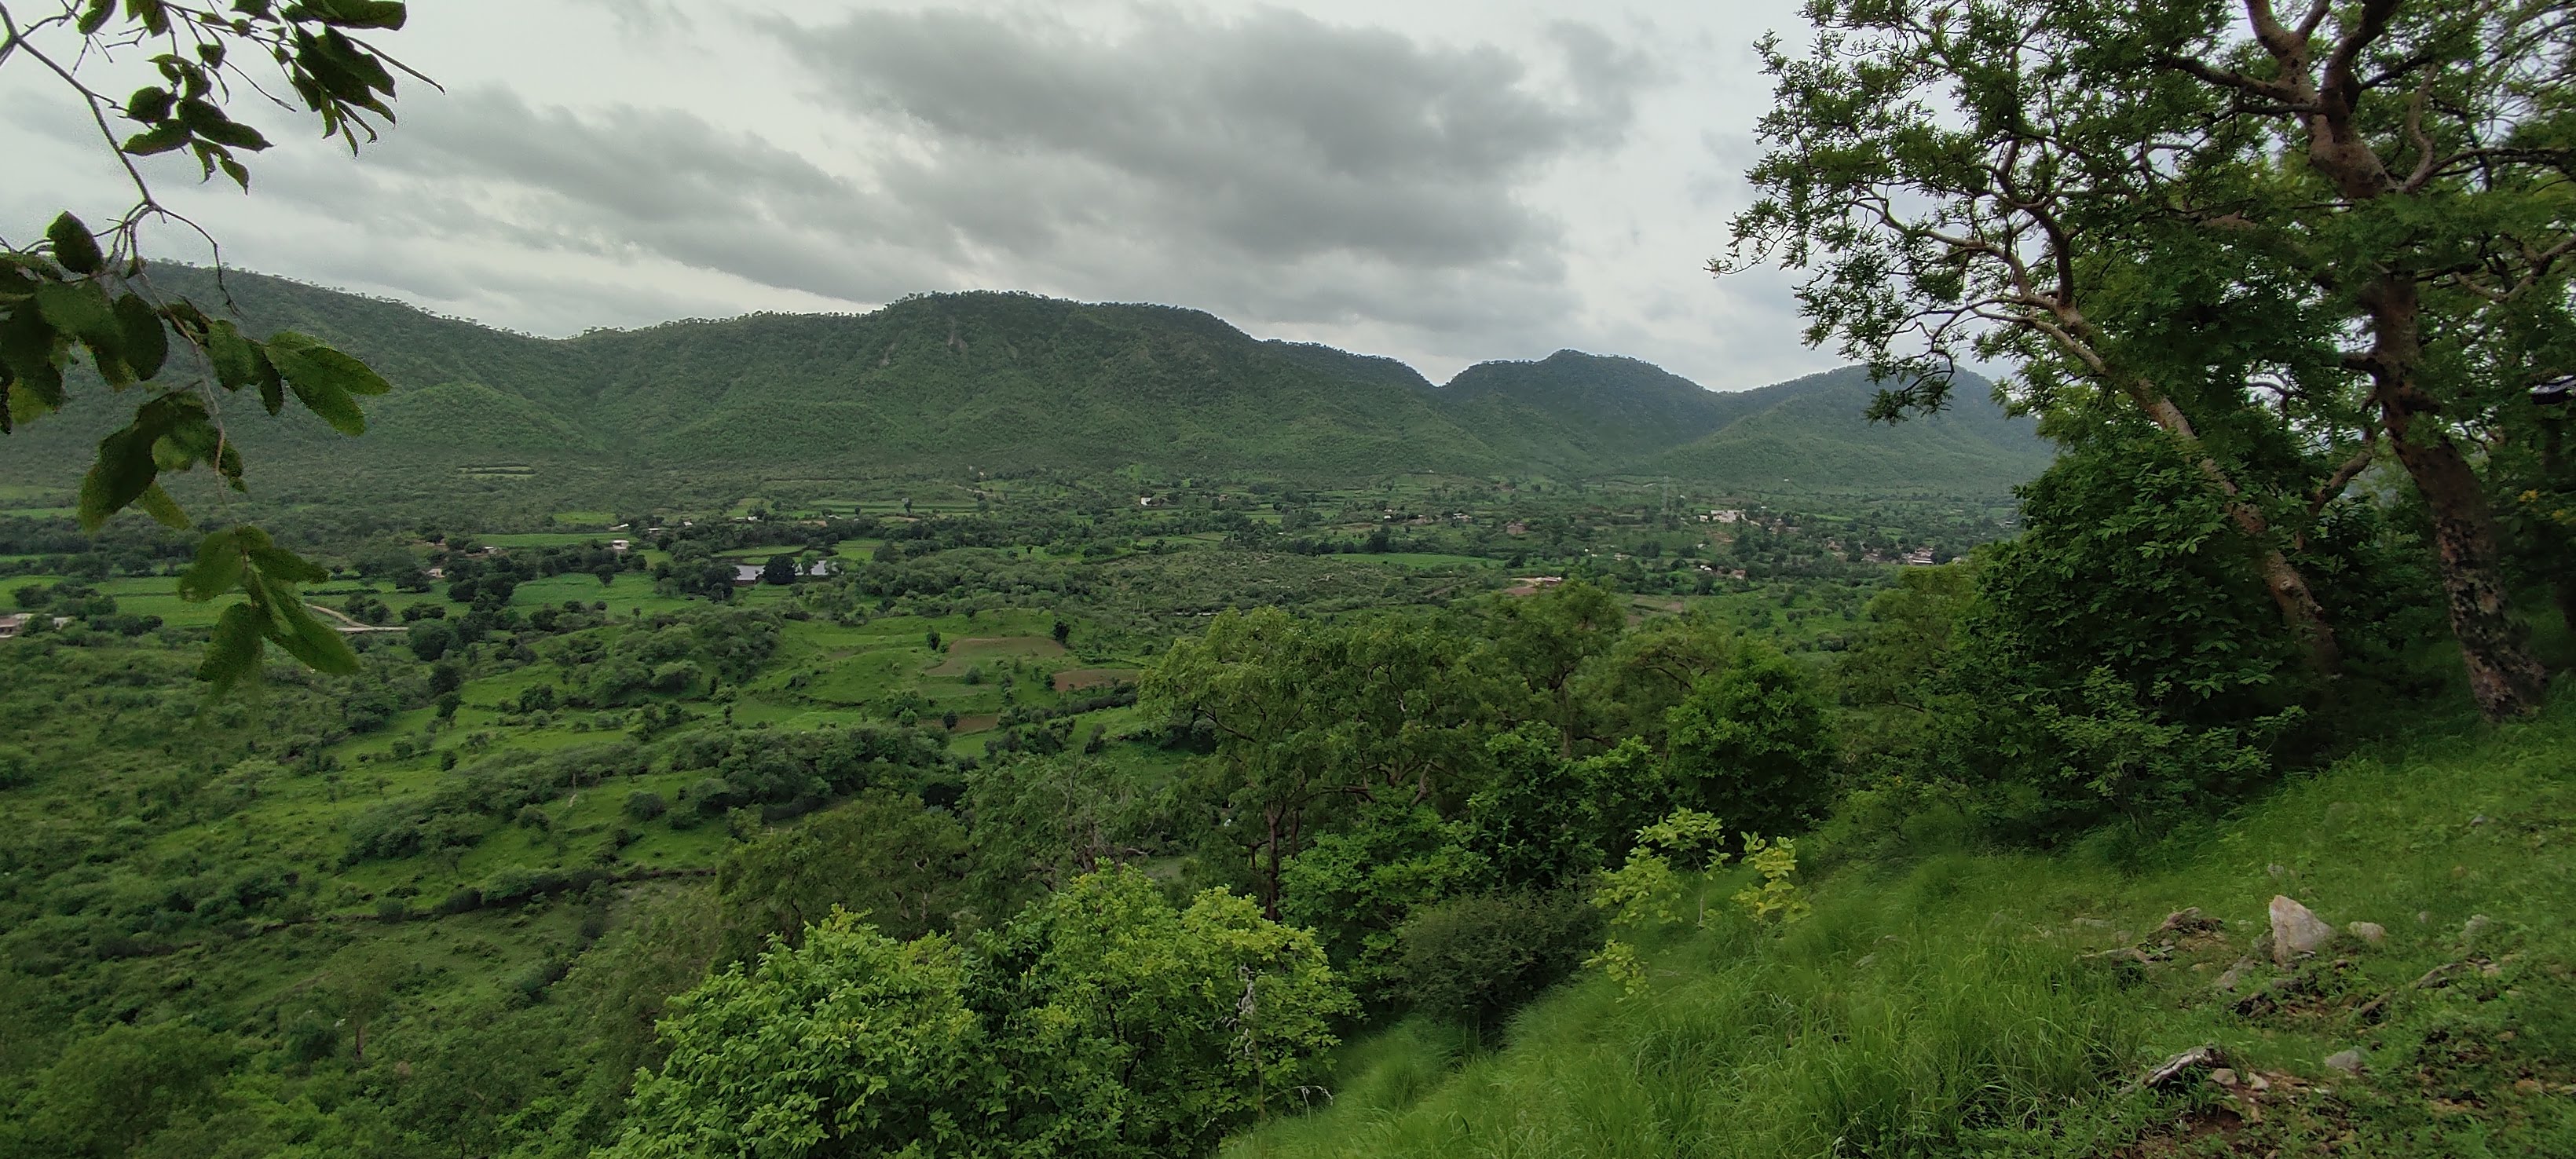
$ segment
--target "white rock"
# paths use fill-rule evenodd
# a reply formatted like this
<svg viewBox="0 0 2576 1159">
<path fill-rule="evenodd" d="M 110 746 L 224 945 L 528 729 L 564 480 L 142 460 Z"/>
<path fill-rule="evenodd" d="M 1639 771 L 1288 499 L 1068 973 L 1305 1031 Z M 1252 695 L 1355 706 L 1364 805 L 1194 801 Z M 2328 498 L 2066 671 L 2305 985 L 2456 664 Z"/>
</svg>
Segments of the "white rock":
<svg viewBox="0 0 2576 1159">
<path fill-rule="evenodd" d="M 2346 929 L 2351 935 L 2372 946 L 2378 946 L 2384 943 L 2387 937 L 2387 930 L 2379 924 L 2364 921 L 2349 924 Z"/>
<path fill-rule="evenodd" d="M 2299 957 L 2315 953 L 2336 936 L 2336 931 L 2302 904 L 2286 896 L 2276 896 L 2269 904 L 2269 918 L 2272 941 L 2271 952 L 2276 965 L 2287 968 Z"/>
<path fill-rule="evenodd" d="M 2323 1062 L 2326 1067 L 2348 1074 L 2357 1076 L 2362 1072 L 2364 1064 L 2363 1055 L 2356 1049 L 2347 1049 L 2327 1057 Z"/>
</svg>

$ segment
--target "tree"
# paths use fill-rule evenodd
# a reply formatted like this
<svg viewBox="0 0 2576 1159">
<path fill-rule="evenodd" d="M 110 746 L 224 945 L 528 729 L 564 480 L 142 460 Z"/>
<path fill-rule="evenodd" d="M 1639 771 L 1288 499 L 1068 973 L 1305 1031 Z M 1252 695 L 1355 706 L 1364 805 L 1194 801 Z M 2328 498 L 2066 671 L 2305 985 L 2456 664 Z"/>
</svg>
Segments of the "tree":
<svg viewBox="0 0 2576 1159">
<path fill-rule="evenodd" d="M 1272 1111 L 1303 1107 L 1290 1093 L 1320 1077 L 1322 1053 L 1338 1043 L 1330 1027 L 1356 1008 L 1311 933 L 1266 920 L 1253 900 L 1211 889 L 1177 910 L 1141 870 L 1121 868 L 1081 877 L 977 944 L 991 991 L 979 997 L 1008 1070 L 1027 1088 L 1013 1107 L 1011 1131 L 1023 1141 L 1019 1154 L 1183 1157 L 1209 1154 L 1226 1134 Z"/>
<path fill-rule="evenodd" d="M 1144 678 L 1141 703 L 1194 729 L 1205 728 L 1215 737 L 1215 752 L 1198 770 L 1234 818 L 1220 833 L 1243 847 L 1257 894 L 1275 915 L 1282 867 L 1331 822 L 1334 809 L 1376 804 L 1453 808 L 1477 786 L 1498 686 L 1491 659 L 1442 626 L 1377 616 L 1334 625 L 1306 624 L 1275 608 L 1220 613 L 1200 637 L 1180 639 Z"/>
<path fill-rule="evenodd" d="M 919 799 L 873 788 L 853 801 L 820 814 L 794 830 L 769 833 L 730 852 L 718 870 L 719 962 L 749 960 L 773 941 L 791 947 L 803 944 L 807 928 L 825 921 L 836 908 L 854 913 L 895 937 L 907 939 L 947 929 L 967 851 L 965 831 L 952 817 L 926 808 Z"/>
<path fill-rule="evenodd" d="M 786 586 L 795 584 L 799 577 L 800 569 L 794 556 L 782 554 L 771 555 L 762 569 L 761 576 L 764 583 L 776 586 Z"/>
<path fill-rule="evenodd" d="M 233 1044 L 195 1027 L 170 1023 L 151 1025 L 112 1025 L 97 1035 L 72 1043 L 50 1067 L 34 1077 L 33 1087 L 20 1105 L 26 1119 L 0 1141 L 23 1133 L 27 1153 L 116 1159 L 169 1122 L 203 1107 L 237 1054 Z"/>
<path fill-rule="evenodd" d="M 903 944 L 843 913 L 814 928 L 802 947 L 777 946 L 749 970 L 735 965 L 669 1002 L 659 1028 L 669 1056 L 660 1069 L 637 1081 L 623 1138 L 607 1153 L 622 1159 L 670 1159 L 713 1154 L 834 1155 L 886 1154 L 993 1155 L 1000 1152 L 984 1132 L 988 1106 L 1005 1091 L 1005 1074 L 994 1064 L 984 1023 L 966 1001 L 970 966 L 956 945 L 937 935 Z"/>
<path fill-rule="evenodd" d="M 2556 205 L 2571 152 L 2566 91 L 2571 49 L 2559 6 L 2505 0 L 2314 2 L 2285 22 L 2269 0 L 2145 6 L 2102 0 L 1812 0 L 1819 38 L 1804 60 L 1765 44 L 1779 99 L 1762 132 L 1774 149 L 1752 172 L 1765 198 L 1735 221 L 1736 248 L 1721 272 L 1770 255 L 1811 273 L 1800 292 L 1812 342 L 1838 341 L 1889 381 L 1877 418 L 1942 406 L 1958 357 L 2020 361 L 2016 401 L 2053 412 L 2113 402 L 2172 438 L 2250 541 L 2268 594 L 2322 672 L 2339 668 L 2339 637 L 2290 550 L 2384 444 L 2412 479 L 2430 517 L 2452 624 L 2481 710 L 2493 718 L 2530 711 L 2545 677 L 2506 601 L 2493 517 L 2462 444 L 2566 359 L 2567 286 L 2576 227 Z"/>
<path fill-rule="evenodd" d="M 1547 721 L 1559 731 L 1561 756 L 1573 756 L 1575 740 L 1585 732 L 1583 700 L 1577 695 L 1576 678 L 1593 658 L 1607 652 L 1626 629 L 1626 614 L 1615 595 L 1594 584 L 1575 579 L 1522 599 L 1496 604 L 1488 631 L 1502 663 L 1519 676 L 1531 700 L 1523 718 Z"/>
<path fill-rule="evenodd" d="M 1140 844 L 1163 803 L 1147 794 L 1114 763 L 1076 754 L 996 759 L 968 773 L 966 803 L 971 818 L 978 892 L 993 913 L 1009 912 L 1032 888 L 1056 891 L 1077 877 L 1130 860 L 1142 851 Z"/>
<path fill-rule="evenodd" d="M 1251 900 L 1212 891 L 1177 909 L 1142 872 L 1119 870 L 1086 876 L 967 947 L 935 934 L 901 944 L 843 912 L 813 927 L 799 947 L 775 943 L 754 967 L 732 966 L 671 1002 L 660 1024 L 669 1057 L 637 1083 L 625 1134 L 610 1154 L 625 1159 L 719 1154 L 1166 1157 L 1204 1156 L 1225 1135 L 1316 1078 L 1322 1052 L 1337 1044 L 1329 1026 L 1353 1007 L 1309 934 L 1265 920 Z"/>
<path fill-rule="evenodd" d="M 358 397 L 385 394 L 390 385 L 362 363 L 308 335 L 288 331 L 255 340 L 234 322 L 155 287 L 142 251 L 142 229 L 158 221 L 204 233 L 158 200 L 134 159 L 185 150 L 209 180 L 219 171 L 247 192 L 251 176 L 239 156 L 267 148 L 266 136 L 227 111 L 240 91 L 291 93 L 322 129 L 355 150 L 391 113 L 395 71 L 411 71 L 351 33 L 401 28 L 406 5 L 382 0 L 324 0 L 286 5 L 190 3 L 158 0 L 64 0 L 58 10 L 26 22 L 0 8 L 0 64 L 48 77 L 80 108 L 132 184 L 136 201 L 100 231 L 66 209 L 35 239 L 0 242 L 0 433 L 63 409 L 82 364 L 114 391 L 140 390 L 129 424 L 103 438 L 79 494 L 78 519 L 93 533 L 129 506 L 176 530 L 193 526 L 161 478 L 204 466 L 234 490 L 247 489 L 245 465 L 221 418 L 226 397 L 250 389 L 270 416 L 281 414 L 289 396 L 337 431 L 355 436 L 366 429 Z M 178 592 L 192 602 L 242 596 L 220 615 L 198 674 L 221 690 L 258 677 L 269 643 L 322 672 L 351 673 L 357 661 L 344 639 L 312 618 L 295 588 L 328 576 L 252 527 L 235 527 L 207 533 Z M 96 88 L 98 71 L 147 53 L 157 76 L 121 100 Z"/>
<path fill-rule="evenodd" d="M 1670 778 L 1676 798 L 1685 805 L 1727 817 L 1731 824 L 1750 831 L 1773 834 L 1796 828 L 1831 791 L 1835 752 L 1825 705 L 1793 662 L 1768 646 L 1747 645 L 1738 662 L 1719 675 L 1703 678 L 1684 701 L 1668 712 Z"/>
<path fill-rule="evenodd" d="M 418 658 L 425 662 L 437 662 L 459 643 L 456 630 L 443 619 L 421 619 L 413 622 L 406 632 L 406 643 Z"/>
</svg>

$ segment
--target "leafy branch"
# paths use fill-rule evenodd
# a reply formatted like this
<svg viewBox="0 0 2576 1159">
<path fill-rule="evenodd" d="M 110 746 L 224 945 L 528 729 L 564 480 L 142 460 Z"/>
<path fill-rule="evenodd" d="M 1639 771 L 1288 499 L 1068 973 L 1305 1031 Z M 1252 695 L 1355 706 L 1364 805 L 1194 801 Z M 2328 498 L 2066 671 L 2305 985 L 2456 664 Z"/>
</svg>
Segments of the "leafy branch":
<svg viewBox="0 0 2576 1159">
<path fill-rule="evenodd" d="M 182 224 L 214 247 L 220 288 L 221 250 L 207 230 L 161 203 L 136 159 L 183 151 L 198 161 L 201 181 L 221 173 L 247 193 L 251 174 L 241 155 L 270 148 L 268 137 L 227 110 L 244 88 L 282 110 L 312 119 L 354 152 L 392 122 L 397 73 L 428 79 L 350 33 L 402 28 L 408 8 L 391 0 L 235 0 L 226 7 L 155 0 L 62 0 L 58 10 L 28 21 L 0 3 L 0 68 L 24 56 L 68 89 L 133 187 L 136 202 L 100 231 L 66 209 L 29 245 L 0 240 L 0 435 L 61 410 L 71 399 L 72 372 L 84 364 L 112 393 L 142 392 L 129 424 L 103 438 L 79 494 L 78 520 L 92 532 L 129 507 L 182 531 L 194 522 L 162 484 L 163 477 L 205 466 L 234 491 L 247 491 L 243 459 L 220 420 L 224 395 L 253 390 L 267 415 L 282 415 L 289 398 L 347 436 L 366 430 L 358 397 L 384 394 L 391 386 L 362 362 L 310 336 L 284 331 L 262 340 L 184 298 L 159 294 L 148 279 L 139 230 L 152 220 Z M 266 642 L 320 671 L 351 672 L 357 664 L 345 641 L 306 614 L 293 586 L 328 574 L 247 526 L 208 534 L 179 594 L 197 602 L 241 595 L 221 616 L 200 675 L 222 691 L 258 676 Z M 159 81 L 118 100 L 81 78 L 83 64 L 145 51 Z M 48 50 L 47 39 L 73 39 L 77 52 Z M 244 63 L 265 60 L 274 70 L 266 82 Z"/>
</svg>

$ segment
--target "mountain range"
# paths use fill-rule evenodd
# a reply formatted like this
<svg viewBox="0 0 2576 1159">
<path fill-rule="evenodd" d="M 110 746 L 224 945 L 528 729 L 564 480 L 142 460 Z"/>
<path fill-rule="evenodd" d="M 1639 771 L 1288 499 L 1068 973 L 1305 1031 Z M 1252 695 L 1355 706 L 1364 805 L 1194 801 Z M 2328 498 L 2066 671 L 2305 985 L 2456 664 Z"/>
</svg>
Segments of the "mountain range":
<svg viewBox="0 0 2576 1159">
<path fill-rule="evenodd" d="M 1205 312 L 1168 306 L 1079 303 L 1005 291 L 918 295 L 863 315 L 758 315 L 544 339 L 430 314 L 407 305 L 245 272 L 228 272 L 220 292 L 207 270 L 156 266 L 157 285 L 230 310 L 255 332 L 306 331 L 368 361 L 396 386 L 368 404 L 370 434 L 346 440 L 300 412 L 227 424 L 254 461 L 285 459 L 303 470 L 653 469 L 803 479 L 848 479 L 977 471 L 1150 471 L 1327 481 L 1423 472 L 1464 476 L 1661 477 L 1725 488 L 1927 489 L 1998 494 L 2040 471 L 2051 453 L 2026 420 L 2005 417 L 1978 383 L 1962 383 L 1957 408 L 1934 418 L 1874 427 L 1862 415 L 1874 387 L 1856 367 L 1749 391 L 1716 392 L 1638 360 L 1565 351 L 1537 361 L 1480 363 L 1437 386 L 1402 362 L 1310 344 L 1257 339 Z M 80 405 L 13 435 L 6 473 L 25 483 L 68 479 L 117 411 L 100 390 Z"/>
</svg>

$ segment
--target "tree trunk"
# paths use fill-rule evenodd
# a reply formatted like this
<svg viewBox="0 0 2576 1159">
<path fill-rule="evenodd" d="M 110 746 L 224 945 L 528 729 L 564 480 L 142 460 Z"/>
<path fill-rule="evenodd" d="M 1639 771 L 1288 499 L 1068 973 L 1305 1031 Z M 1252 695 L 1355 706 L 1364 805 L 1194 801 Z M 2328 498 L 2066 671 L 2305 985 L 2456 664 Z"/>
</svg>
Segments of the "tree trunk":
<svg viewBox="0 0 2576 1159">
<path fill-rule="evenodd" d="M 2370 313 L 2375 345 L 2367 360 L 2384 426 L 2395 452 L 2425 500 L 2434 530 L 2436 553 L 2450 618 L 2479 710 L 2490 722 L 2526 715 L 2538 709 L 2547 681 L 2547 671 L 2530 649 L 2526 627 L 2513 616 L 2493 516 L 2474 468 L 2437 422 L 2417 423 L 2437 413 L 2438 405 L 2416 382 L 2415 371 L 2422 363 L 2419 289 L 2411 278 L 2391 274 L 2374 283 L 2359 299 Z"/>
<path fill-rule="evenodd" d="M 2171 400 L 2142 383 L 2135 389 L 2140 403 L 2152 421 L 2193 448 L 2200 471 L 2227 496 L 2227 507 L 2231 520 L 2262 549 L 2261 578 L 2287 625 L 2306 642 L 2311 667 L 2322 676 L 2333 677 L 2341 675 L 2342 657 L 2338 638 L 2322 607 L 2301 572 L 2272 541 L 2268 521 L 2259 509 L 2243 499 L 2241 491 L 2217 461 L 2197 451 L 2197 435 L 2188 419 Z"/>
<path fill-rule="evenodd" d="M 2412 476 L 2430 511 L 2441 576 L 2451 621 L 2480 711 L 2490 721 L 2526 715 L 2538 709 L 2547 679 L 2546 670 L 2529 648 L 2526 627 L 2512 616 L 2509 592 L 2501 574 L 2496 530 L 2479 479 L 2456 445 L 2440 429 L 2409 431 L 2414 418 L 2393 398 L 2382 403 L 2385 421 L 2399 459 Z M 2568 590 L 2563 580 L 2560 589 L 2563 610 Z"/>
</svg>

